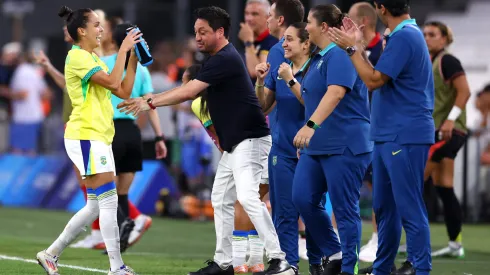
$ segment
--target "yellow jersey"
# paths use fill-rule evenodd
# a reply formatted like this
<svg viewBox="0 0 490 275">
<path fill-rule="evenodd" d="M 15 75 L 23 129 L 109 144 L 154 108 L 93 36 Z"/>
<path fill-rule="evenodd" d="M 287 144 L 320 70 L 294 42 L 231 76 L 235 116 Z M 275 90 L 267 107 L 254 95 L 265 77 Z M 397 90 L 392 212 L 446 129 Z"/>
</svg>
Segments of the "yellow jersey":
<svg viewBox="0 0 490 275">
<path fill-rule="evenodd" d="M 197 97 L 192 103 L 191 106 L 193 112 L 201 122 L 205 128 L 207 128 L 211 125 L 213 124 L 211 119 L 209 113 L 207 113 L 202 116 L 201 113 L 201 97 Z"/>
<path fill-rule="evenodd" d="M 65 76 L 66 88 L 72 103 L 73 109 L 66 127 L 64 137 L 68 139 L 81 140 L 94 140 L 103 142 L 109 145 L 112 143 L 115 131 L 113 121 L 113 108 L 111 102 L 112 93 L 107 89 L 97 84 L 91 82 L 90 78 L 99 71 L 108 72 L 108 68 L 104 62 L 94 53 L 90 53 L 75 45 L 69 52 L 65 61 Z"/>
</svg>

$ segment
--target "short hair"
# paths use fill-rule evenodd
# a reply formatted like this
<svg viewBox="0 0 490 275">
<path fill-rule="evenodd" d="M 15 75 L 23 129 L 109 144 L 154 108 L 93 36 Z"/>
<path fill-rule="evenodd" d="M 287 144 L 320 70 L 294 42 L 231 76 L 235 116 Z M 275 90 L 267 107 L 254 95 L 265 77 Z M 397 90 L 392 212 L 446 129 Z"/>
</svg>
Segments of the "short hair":
<svg viewBox="0 0 490 275">
<path fill-rule="evenodd" d="M 74 41 L 77 42 L 79 41 L 78 32 L 78 28 L 86 28 L 88 21 L 88 14 L 94 11 L 88 8 L 79 9 L 74 11 L 70 9 L 70 8 L 66 6 L 62 6 L 58 14 L 61 18 L 65 19 L 66 24 L 68 32 Z"/>
<path fill-rule="evenodd" d="M 277 0 L 273 3 L 275 3 L 275 10 L 276 16 L 283 16 L 286 27 L 288 27 L 292 24 L 298 22 L 302 22 L 304 18 L 305 14 L 305 10 L 303 5 L 300 0 Z"/>
<path fill-rule="evenodd" d="M 440 31 L 442 36 L 446 38 L 447 40 L 447 45 L 445 46 L 448 46 L 454 42 L 454 38 L 453 33 L 450 27 L 449 27 L 445 24 L 439 21 L 431 21 L 426 23 L 425 22 L 424 26 L 430 26 L 437 27 Z"/>
<path fill-rule="evenodd" d="M 383 5 L 390 13 L 393 17 L 398 17 L 407 14 L 409 14 L 410 10 L 410 0 L 374 0 L 374 1 L 377 5 L 378 6 Z"/>
<path fill-rule="evenodd" d="M 246 6 L 250 4 L 256 3 L 261 4 L 265 7 L 266 14 L 268 14 L 271 6 L 269 1 L 267 0 L 247 0 L 245 7 Z"/>
<path fill-rule="evenodd" d="M 197 19 L 206 20 L 209 24 L 212 29 L 216 32 L 220 28 L 224 28 L 224 36 L 228 38 L 231 24 L 230 15 L 223 9 L 215 6 L 206 7 L 197 9 L 196 14 Z"/>
<path fill-rule="evenodd" d="M 312 16 L 316 19 L 318 24 L 320 25 L 324 22 L 330 27 L 340 28 L 342 25 L 343 20 L 346 15 L 342 13 L 342 12 L 336 5 L 332 4 L 326 4 L 324 5 L 318 5 L 314 7 L 310 10 L 312 14 Z"/>
<path fill-rule="evenodd" d="M 366 2 L 355 3 L 358 18 L 359 17 L 367 17 L 369 18 L 371 23 L 370 27 L 375 28 L 376 28 L 377 18 L 376 10 L 374 8 L 370 3 Z"/>
</svg>

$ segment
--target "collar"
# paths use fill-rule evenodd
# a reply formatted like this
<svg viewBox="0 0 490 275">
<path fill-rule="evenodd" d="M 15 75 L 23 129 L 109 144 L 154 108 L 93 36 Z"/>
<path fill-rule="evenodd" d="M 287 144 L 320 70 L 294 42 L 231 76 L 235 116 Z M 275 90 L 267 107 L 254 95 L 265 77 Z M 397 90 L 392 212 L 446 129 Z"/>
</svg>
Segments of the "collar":
<svg viewBox="0 0 490 275">
<path fill-rule="evenodd" d="M 74 49 L 81 49 L 80 46 L 76 45 L 72 45 L 72 49 L 71 47 L 72 51 Z"/>
<path fill-rule="evenodd" d="M 327 53 L 333 48 L 337 45 L 333 42 L 331 42 L 327 47 L 319 52 L 319 55 L 323 56 L 322 57 Z"/>
<path fill-rule="evenodd" d="M 270 35 L 269 29 L 266 29 L 265 31 L 258 36 L 255 40 L 255 42 L 261 42 L 269 36 L 269 33 Z"/>
<path fill-rule="evenodd" d="M 388 36 L 389 37 L 390 37 L 395 33 L 399 31 L 405 27 L 405 26 L 409 25 L 413 25 L 417 26 L 416 20 L 414 19 L 407 19 L 403 21 L 398 25 L 395 28 Z"/>
<path fill-rule="evenodd" d="M 303 72 L 305 68 L 306 68 L 311 59 L 310 57 L 304 64 L 301 68 L 297 73 L 297 74 Z M 291 63 L 289 65 L 292 67 L 293 66 L 293 62 L 289 62 Z"/>
<path fill-rule="evenodd" d="M 376 35 L 371 41 L 367 47 L 368 48 L 372 48 L 376 46 L 379 42 L 381 39 L 381 35 L 378 31 L 376 34 Z"/>
</svg>

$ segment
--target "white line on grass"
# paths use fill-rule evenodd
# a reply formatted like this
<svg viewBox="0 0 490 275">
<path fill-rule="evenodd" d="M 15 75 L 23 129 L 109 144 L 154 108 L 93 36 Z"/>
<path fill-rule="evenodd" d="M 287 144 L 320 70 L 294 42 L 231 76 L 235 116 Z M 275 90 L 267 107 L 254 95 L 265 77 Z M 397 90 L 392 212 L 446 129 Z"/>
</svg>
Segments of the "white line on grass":
<svg viewBox="0 0 490 275">
<path fill-rule="evenodd" d="M 69 265 L 60 264 L 57 266 L 61 267 L 73 269 L 78 270 L 88 271 L 92 272 L 101 273 L 106 273 L 109 271 L 106 271 L 98 269 L 83 267 L 79 266 Z M 30 263 L 38 264 L 37 260 L 26 259 L 18 257 L 13 257 L 5 255 L 0 255 L 0 260 L 4 260 L 19 261 L 23 262 Z"/>
</svg>

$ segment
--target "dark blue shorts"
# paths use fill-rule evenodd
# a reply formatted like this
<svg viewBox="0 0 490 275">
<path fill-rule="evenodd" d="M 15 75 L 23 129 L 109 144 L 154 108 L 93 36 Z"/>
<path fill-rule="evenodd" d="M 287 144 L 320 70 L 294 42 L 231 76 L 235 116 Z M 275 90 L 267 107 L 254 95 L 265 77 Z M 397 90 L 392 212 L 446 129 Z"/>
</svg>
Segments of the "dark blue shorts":
<svg viewBox="0 0 490 275">
<path fill-rule="evenodd" d="M 40 132 L 42 123 L 10 123 L 10 148 L 13 149 L 25 151 L 37 151 Z"/>
</svg>

